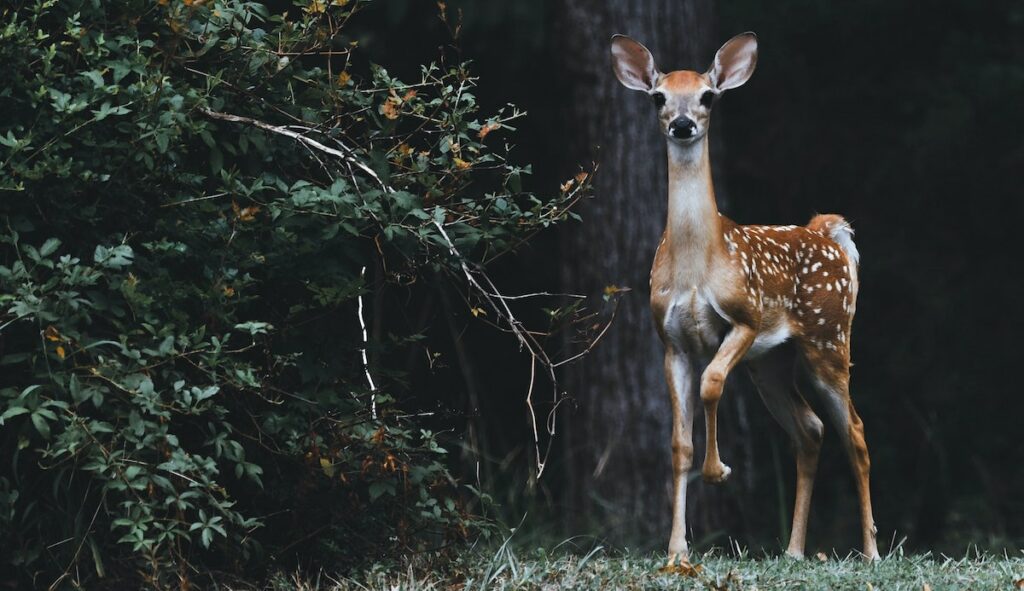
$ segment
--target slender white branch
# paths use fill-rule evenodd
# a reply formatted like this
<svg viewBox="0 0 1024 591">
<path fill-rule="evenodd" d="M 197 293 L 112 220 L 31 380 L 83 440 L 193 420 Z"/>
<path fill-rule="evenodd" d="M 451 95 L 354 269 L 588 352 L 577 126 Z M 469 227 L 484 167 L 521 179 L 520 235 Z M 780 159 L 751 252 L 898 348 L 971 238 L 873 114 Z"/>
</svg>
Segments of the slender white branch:
<svg viewBox="0 0 1024 591">
<path fill-rule="evenodd" d="M 369 369 L 367 352 L 368 342 L 368 335 L 363 313 L 364 305 L 362 293 L 358 297 L 358 316 L 362 332 L 363 347 L 360 349 L 361 353 L 364 372 L 371 392 L 371 417 L 375 420 L 377 419 L 376 398 L 376 387 Z M 365 277 L 366 266 L 361 269 L 361 278 Z"/>
<path fill-rule="evenodd" d="M 346 150 L 344 151 L 332 148 L 301 133 L 294 131 L 287 126 L 278 126 L 248 117 L 213 111 L 205 108 L 199 108 L 200 112 L 211 118 L 226 121 L 247 124 L 274 133 L 289 137 L 308 147 L 342 159 L 355 166 L 368 175 L 387 193 L 394 192 L 391 188 L 385 184 L 376 172 L 371 168 L 353 156 L 353 152 L 335 138 L 332 138 Z"/>
</svg>

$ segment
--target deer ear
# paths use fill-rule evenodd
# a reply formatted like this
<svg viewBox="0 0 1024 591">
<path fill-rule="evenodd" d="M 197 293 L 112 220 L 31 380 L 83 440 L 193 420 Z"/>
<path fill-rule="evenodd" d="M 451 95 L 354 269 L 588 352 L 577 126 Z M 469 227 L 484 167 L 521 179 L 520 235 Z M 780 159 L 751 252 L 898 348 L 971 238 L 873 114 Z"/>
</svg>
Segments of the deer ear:
<svg viewBox="0 0 1024 591">
<path fill-rule="evenodd" d="M 660 74 L 657 69 L 652 55 L 646 47 L 638 42 L 626 36 L 617 34 L 612 37 L 611 46 L 612 66 L 618 80 L 626 87 L 634 90 L 649 91 L 653 89 Z"/>
<path fill-rule="evenodd" d="M 753 32 L 748 32 L 737 35 L 725 43 L 717 52 L 713 63 L 707 73 L 714 87 L 721 91 L 727 90 L 741 86 L 750 78 L 754 71 L 757 61 L 757 37 Z"/>
</svg>

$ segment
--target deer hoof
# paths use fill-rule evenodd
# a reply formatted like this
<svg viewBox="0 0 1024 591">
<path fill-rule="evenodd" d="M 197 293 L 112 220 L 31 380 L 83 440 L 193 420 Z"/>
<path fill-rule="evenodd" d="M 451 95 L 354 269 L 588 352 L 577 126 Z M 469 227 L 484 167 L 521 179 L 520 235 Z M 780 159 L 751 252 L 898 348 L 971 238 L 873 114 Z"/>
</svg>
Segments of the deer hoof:
<svg viewBox="0 0 1024 591">
<path fill-rule="evenodd" d="M 707 482 L 712 483 L 721 483 L 727 480 L 731 473 L 731 468 L 723 463 L 720 462 L 716 465 L 705 465 L 702 472 L 703 479 Z"/>
</svg>

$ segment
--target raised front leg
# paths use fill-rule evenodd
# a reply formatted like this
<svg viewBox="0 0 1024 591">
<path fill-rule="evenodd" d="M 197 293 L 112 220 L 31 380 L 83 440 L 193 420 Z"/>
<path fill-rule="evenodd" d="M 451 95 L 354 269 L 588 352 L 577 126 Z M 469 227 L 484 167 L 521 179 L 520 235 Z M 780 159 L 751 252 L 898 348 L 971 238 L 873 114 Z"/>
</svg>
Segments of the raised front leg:
<svg viewBox="0 0 1024 591">
<path fill-rule="evenodd" d="M 706 453 L 702 474 L 705 481 L 716 483 L 722 482 L 728 478 L 732 470 L 720 460 L 717 441 L 717 407 L 723 391 L 725 381 L 729 373 L 747 351 L 753 342 L 757 332 L 748 326 L 735 325 L 725 338 L 722 344 L 702 376 L 700 395 L 705 408 L 706 428 Z"/>
<path fill-rule="evenodd" d="M 693 418 L 696 409 L 695 374 L 691 360 L 683 353 L 669 347 L 666 352 L 665 361 L 665 370 L 670 394 L 673 417 L 672 436 L 673 500 L 673 518 L 668 553 L 668 567 L 673 566 L 678 559 L 681 564 L 686 563 L 689 558 L 686 537 L 686 523 L 685 516 L 688 473 L 692 465 L 693 454 L 692 435 Z"/>
</svg>

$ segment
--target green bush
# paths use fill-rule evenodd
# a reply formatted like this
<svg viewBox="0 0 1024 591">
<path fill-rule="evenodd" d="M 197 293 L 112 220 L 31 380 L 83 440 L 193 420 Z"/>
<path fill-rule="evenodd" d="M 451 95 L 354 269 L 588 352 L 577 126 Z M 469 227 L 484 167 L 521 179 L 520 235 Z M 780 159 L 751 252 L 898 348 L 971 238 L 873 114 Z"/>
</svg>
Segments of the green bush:
<svg viewBox="0 0 1024 591">
<path fill-rule="evenodd" d="M 380 66 L 356 67 L 357 46 L 344 33 L 361 2 L 311 0 L 275 7 L 237 0 L 37 0 L 8 3 L 0 14 L 0 341 L 0 453 L 7 463 L 0 476 L 0 560 L 13 575 L 40 584 L 137 580 L 151 586 L 186 585 L 201 566 L 230 570 L 302 551 L 330 558 L 337 567 L 391 552 L 430 547 L 470 534 L 479 523 L 467 514 L 435 435 L 400 410 L 395 395 L 415 392 L 387 362 L 389 352 L 423 337 L 413 332 L 373 331 L 365 343 L 360 297 L 413 282 L 459 281 L 479 263 L 514 247 L 540 228 L 562 221 L 585 183 L 582 178 L 549 200 L 522 192 L 522 177 L 529 173 L 492 148 L 520 114 L 512 110 L 482 117 L 472 93 L 474 82 L 463 65 L 424 65 L 419 80 L 403 84 Z"/>
</svg>

